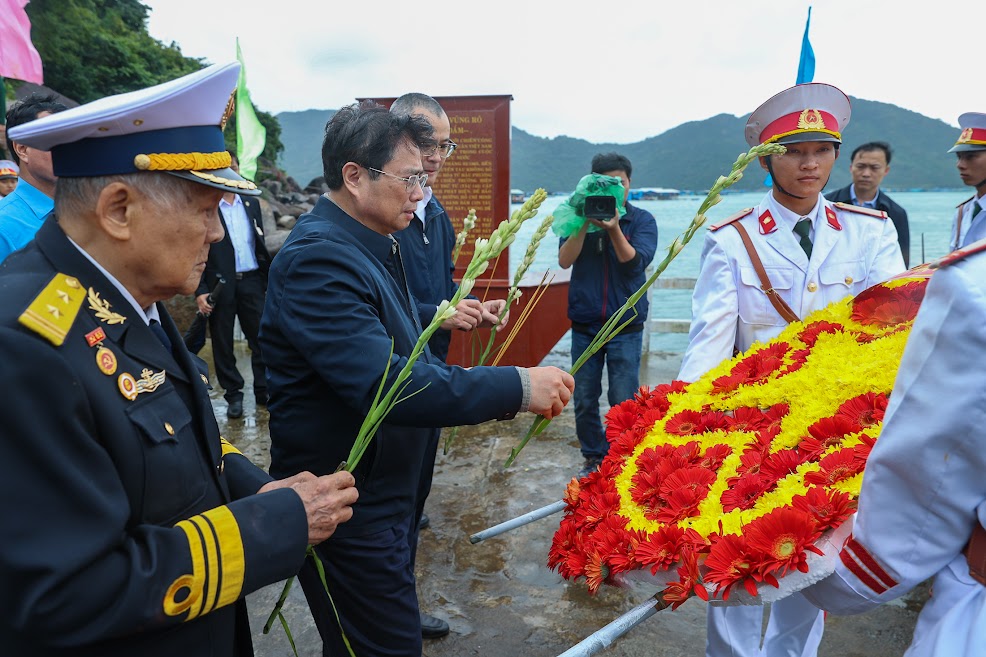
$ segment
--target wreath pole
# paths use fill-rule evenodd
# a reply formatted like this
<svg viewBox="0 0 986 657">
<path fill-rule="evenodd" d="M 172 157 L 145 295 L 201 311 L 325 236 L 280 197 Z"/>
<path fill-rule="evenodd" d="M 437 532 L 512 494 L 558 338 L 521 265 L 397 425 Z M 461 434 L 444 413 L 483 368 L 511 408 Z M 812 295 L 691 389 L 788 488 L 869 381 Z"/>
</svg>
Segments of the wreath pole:
<svg viewBox="0 0 986 657">
<path fill-rule="evenodd" d="M 595 654 L 601 650 L 608 647 L 616 640 L 638 625 L 658 612 L 666 608 L 670 605 L 660 598 L 660 591 L 653 596 L 587 637 L 577 644 L 563 653 L 558 657 L 587 657 Z"/>
<path fill-rule="evenodd" d="M 566 505 L 565 500 L 560 500 L 553 503 L 504 522 L 482 531 L 476 533 L 470 536 L 470 542 L 474 544 L 516 528 L 522 526 L 564 510 Z"/>
</svg>

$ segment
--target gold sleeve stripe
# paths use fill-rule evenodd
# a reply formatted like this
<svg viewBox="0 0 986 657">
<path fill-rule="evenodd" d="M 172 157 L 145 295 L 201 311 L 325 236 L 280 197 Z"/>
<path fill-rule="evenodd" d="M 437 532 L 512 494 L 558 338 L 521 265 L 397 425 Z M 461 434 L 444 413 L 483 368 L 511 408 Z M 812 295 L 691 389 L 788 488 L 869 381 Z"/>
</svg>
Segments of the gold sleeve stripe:
<svg viewBox="0 0 986 657">
<path fill-rule="evenodd" d="M 183 530 L 188 540 L 193 573 L 178 577 L 169 588 L 164 600 L 163 607 L 166 614 L 174 617 L 188 610 L 187 621 L 239 600 L 242 589 L 245 571 L 245 561 L 242 540 L 237 521 L 228 507 L 222 506 L 180 522 L 175 525 Z M 187 594 L 178 602 L 179 594 L 186 590 Z"/>
<path fill-rule="evenodd" d="M 242 454 L 237 448 L 230 443 L 224 438 L 220 437 L 221 442 L 222 456 L 224 456 L 231 453 L 236 454 Z"/>
<path fill-rule="evenodd" d="M 61 346 L 77 315 L 86 296 L 85 291 L 76 278 L 59 273 L 48 284 L 19 317 L 19 323 L 44 337 L 55 346 Z"/>
</svg>

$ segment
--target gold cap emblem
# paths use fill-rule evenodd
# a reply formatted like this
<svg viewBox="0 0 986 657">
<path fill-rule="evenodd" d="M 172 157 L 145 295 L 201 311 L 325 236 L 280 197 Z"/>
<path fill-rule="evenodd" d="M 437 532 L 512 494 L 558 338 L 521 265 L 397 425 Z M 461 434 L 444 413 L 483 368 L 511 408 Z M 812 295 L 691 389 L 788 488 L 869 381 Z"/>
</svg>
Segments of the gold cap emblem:
<svg viewBox="0 0 986 657">
<path fill-rule="evenodd" d="M 827 129 L 823 118 L 819 110 L 815 109 L 804 109 L 801 114 L 798 121 L 798 129 L 807 130 L 823 130 Z"/>
<path fill-rule="evenodd" d="M 973 128 L 967 128 L 962 131 L 957 143 L 965 143 L 969 142 L 973 140 Z"/>
</svg>

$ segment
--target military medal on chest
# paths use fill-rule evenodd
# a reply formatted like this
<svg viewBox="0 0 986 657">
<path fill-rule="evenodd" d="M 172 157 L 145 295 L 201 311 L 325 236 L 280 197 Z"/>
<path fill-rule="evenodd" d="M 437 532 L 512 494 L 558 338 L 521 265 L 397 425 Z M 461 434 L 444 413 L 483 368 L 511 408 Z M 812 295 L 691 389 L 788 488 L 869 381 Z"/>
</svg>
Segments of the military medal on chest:
<svg viewBox="0 0 986 657">
<path fill-rule="evenodd" d="M 87 342 L 90 347 L 97 346 L 96 357 L 97 366 L 102 373 L 108 376 L 112 375 L 117 371 L 118 362 L 115 354 L 101 343 L 106 339 L 105 333 L 101 326 L 97 328 L 85 335 Z"/>
</svg>

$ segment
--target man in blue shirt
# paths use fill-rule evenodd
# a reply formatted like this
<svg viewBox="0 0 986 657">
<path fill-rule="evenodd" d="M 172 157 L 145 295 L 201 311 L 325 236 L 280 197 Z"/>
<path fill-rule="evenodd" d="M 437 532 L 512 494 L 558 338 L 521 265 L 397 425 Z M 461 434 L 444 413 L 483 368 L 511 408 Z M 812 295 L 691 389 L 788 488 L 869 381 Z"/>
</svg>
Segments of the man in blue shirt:
<svg viewBox="0 0 986 657">
<path fill-rule="evenodd" d="M 618 212 L 606 221 L 588 219 L 578 232 L 560 242 L 559 263 L 562 268 L 574 267 L 569 287 L 568 316 L 572 322 L 571 347 L 573 363 L 581 356 L 603 325 L 646 280 L 645 271 L 655 255 L 657 243 L 657 226 L 652 214 L 626 202 L 632 171 L 629 159 L 617 153 L 596 154 L 592 161 L 592 173 L 620 178 L 624 188 L 625 215 L 621 217 Z M 577 373 L 574 399 L 577 434 L 585 461 L 578 477 L 584 477 L 597 468 L 609 450 L 599 415 L 603 364 L 608 372 L 608 402 L 613 406 L 633 396 L 639 387 L 639 373 L 642 344 L 642 332 L 646 325 L 648 302 L 645 294 L 634 306 L 637 314 L 633 321 L 583 365 Z M 597 232 L 588 232 L 590 224 L 603 229 Z M 624 320 L 632 318 L 628 312 Z"/>
<path fill-rule="evenodd" d="M 11 253 L 27 244 L 41 226 L 44 218 L 52 209 L 56 178 L 52 170 L 50 153 L 15 142 L 7 136 L 7 148 L 12 158 L 20 167 L 20 181 L 12 193 L 0 200 L 0 263 Z M 8 130 L 25 123 L 67 109 L 65 105 L 57 101 L 54 95 L 43 95 L 35 93 L 12 105 L 5 116 Z"/>
</svg>

